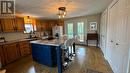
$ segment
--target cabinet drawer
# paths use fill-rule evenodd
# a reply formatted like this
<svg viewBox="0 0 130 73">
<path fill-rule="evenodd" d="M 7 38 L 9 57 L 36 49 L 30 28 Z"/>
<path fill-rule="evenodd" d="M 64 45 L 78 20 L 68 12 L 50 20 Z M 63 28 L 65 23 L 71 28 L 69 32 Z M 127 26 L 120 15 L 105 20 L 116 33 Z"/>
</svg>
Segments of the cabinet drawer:
<svg viewBox="0 0 130 73">
<path fill-rule="evenodd" d="M 20 48 L 21 56 L 26 56 L 26 55 L 30 54 L 30 48 Z"/>
<path fill-rule="evenodd" d="M 21 41 L 23 42 L 19 42 L 20 52 L 21 56 L 25 56 L 31 53 L 30 49 L 30 45 L 29 41 Z"/>
</svg>

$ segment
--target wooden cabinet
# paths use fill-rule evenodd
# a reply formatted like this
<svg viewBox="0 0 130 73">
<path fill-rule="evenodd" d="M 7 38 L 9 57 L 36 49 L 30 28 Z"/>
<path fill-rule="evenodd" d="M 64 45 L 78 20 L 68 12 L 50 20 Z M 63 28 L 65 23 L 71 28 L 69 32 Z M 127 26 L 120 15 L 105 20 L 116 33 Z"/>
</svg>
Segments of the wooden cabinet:
<svg viewBox="0 0 130 73">
<path fill-rule="evenodd" d="M 52 30 L 52 27 L 58 25 L 56 20 L 50 20 L 52 21 L 48 21 L 48 27 L 47 25 L 48 30 Z"/>
<path fill-rule="evenodd" d="M 31 53 L 30 45 L 29 41 L 21 41 L 23 42 L 19 42 L 19 44 L 20 52 L 21 56 L 25 56 Z"/>
<path fill-rule="evenodd" d="M 36 20 L 36 30 L 38 31 L 42 31 L 41 22 L 40 20 Z"/>
<path fill-rule="evenodd" d="M 25 19 L 21 18 L 15 17 L 17 18 L 9 18 L 1 19 L 0 22 L 0 32 L 13 32 L 20 31 L 20 32 L 24 31 L 24 20 Z"/>
<path fill-rule="evenodd" d="M 41 31 L 46 31 L 47 30 L 47 26 L 49 24 L 45 21 L 41 21 Z"/>
<path fill-rule="evenodd" d="M 1 21 L 0 19 L 0 33 L 3 31 Z"/>
<path fill-rule="evenodd" d="M 5 56 L 5 60 L 6 64 L 10 63 L 14 61 L 20 57 L 19 49 L 17 43 L 9 43 L 11 44 L 7 44 L 3 45 L 4 52 Z"/>
<path fill-rule="evenodd" d="M 53 26 L 58 25 L 57 22 L 58 24 L 57 20 L 36 20 L 36 30 L 39 31 L 51 31 Z"/>
<path fill-rule="evenodd" d="M 22 57 L 23 56 L 25 56 L 31 54 L 31 50 L 30 43 L 29 41 L 21 41 L 19 42 L 8 43 L 6 44 L 0 45 L 0 60 L 2 64 L 2 66 L 4 66 Z"/>
<path fill-rule="evenodd" d="M 4 18 L 6 19 L 1 19 L 2 29 L 3 27 L 3 32 L 14 32 L 15 30 L 15 19 L 11 18 L 13 19 L 8 19 Z"/>
<path fill-rule="evenodd" d="M 23 32 L 24 30 L 24 19 L 22 18 L 16 18 L 15 21 L 16 30 L 19 32 Z"/>
<path fill-rule="evenodd" d="M 1 44 L 0 47 L 0 61 L 3 67 L 6 63 L 5 61 L 4 52 Z"/>
</svg>

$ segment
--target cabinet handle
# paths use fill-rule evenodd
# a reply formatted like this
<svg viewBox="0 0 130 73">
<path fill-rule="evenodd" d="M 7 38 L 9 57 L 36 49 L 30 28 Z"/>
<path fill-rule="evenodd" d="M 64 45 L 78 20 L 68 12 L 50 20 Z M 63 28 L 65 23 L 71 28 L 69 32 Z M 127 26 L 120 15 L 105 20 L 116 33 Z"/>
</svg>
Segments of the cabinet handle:
<svg viewBox="0 0 130 73">
<path fill-rule="evenodd" d="M 116 45 L 119 45 L 117 42 Z"/>
</svg>

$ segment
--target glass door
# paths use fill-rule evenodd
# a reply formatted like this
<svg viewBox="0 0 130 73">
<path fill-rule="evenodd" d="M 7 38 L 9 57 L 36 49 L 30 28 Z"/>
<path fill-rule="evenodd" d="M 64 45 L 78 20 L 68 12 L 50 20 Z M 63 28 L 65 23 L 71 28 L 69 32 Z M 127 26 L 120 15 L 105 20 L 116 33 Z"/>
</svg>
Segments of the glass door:
<svg viewBox="0 0 130 73">
<path fill-rule="evenodd" d="M 67 32 L 68 38 L 73 38 L 73 32 L 74 34 L 73 27 L 73 23 L 68 23 L 67 26 Z"/>
<path fill-rule="evenodd" d="M 78 22 L 77 25 L 77 34 L 80 38 L 80 42 L 84 42 L 85 38 L 84 40 L 84 22 Z"/>
</svg>

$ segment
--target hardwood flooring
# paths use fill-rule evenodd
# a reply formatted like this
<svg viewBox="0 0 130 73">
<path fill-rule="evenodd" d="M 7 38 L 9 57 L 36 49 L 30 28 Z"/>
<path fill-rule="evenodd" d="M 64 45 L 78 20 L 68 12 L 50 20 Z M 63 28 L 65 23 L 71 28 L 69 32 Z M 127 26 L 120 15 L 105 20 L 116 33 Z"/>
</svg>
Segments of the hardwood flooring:
<svg viewBox="0 0 130 73">
<path fill-rule="evenodd" d="M 85 70 L 89 69 L 100 72 L 105 73 L 113 73 L 112 70 L 107 62 L 104 58 L 100 49 L 95 47 L 91 47 L 81 46 L 77 45 L 76 48 L 76 55 L 75 60 L 74 60 L 69 68 L 62 73 L 87 73 L 87 71 Z M 28 57 L 25 57 L 13 63 L 12 63 L 5 67 L 6 70 L 7 68 L 7 73 L 58 73 L 57 71 L 57 67 L 53 68 L 50 68 L 46 66 L 39 64 L 33 61 L 31 56 L 26 56 Z"/>
</svg>

